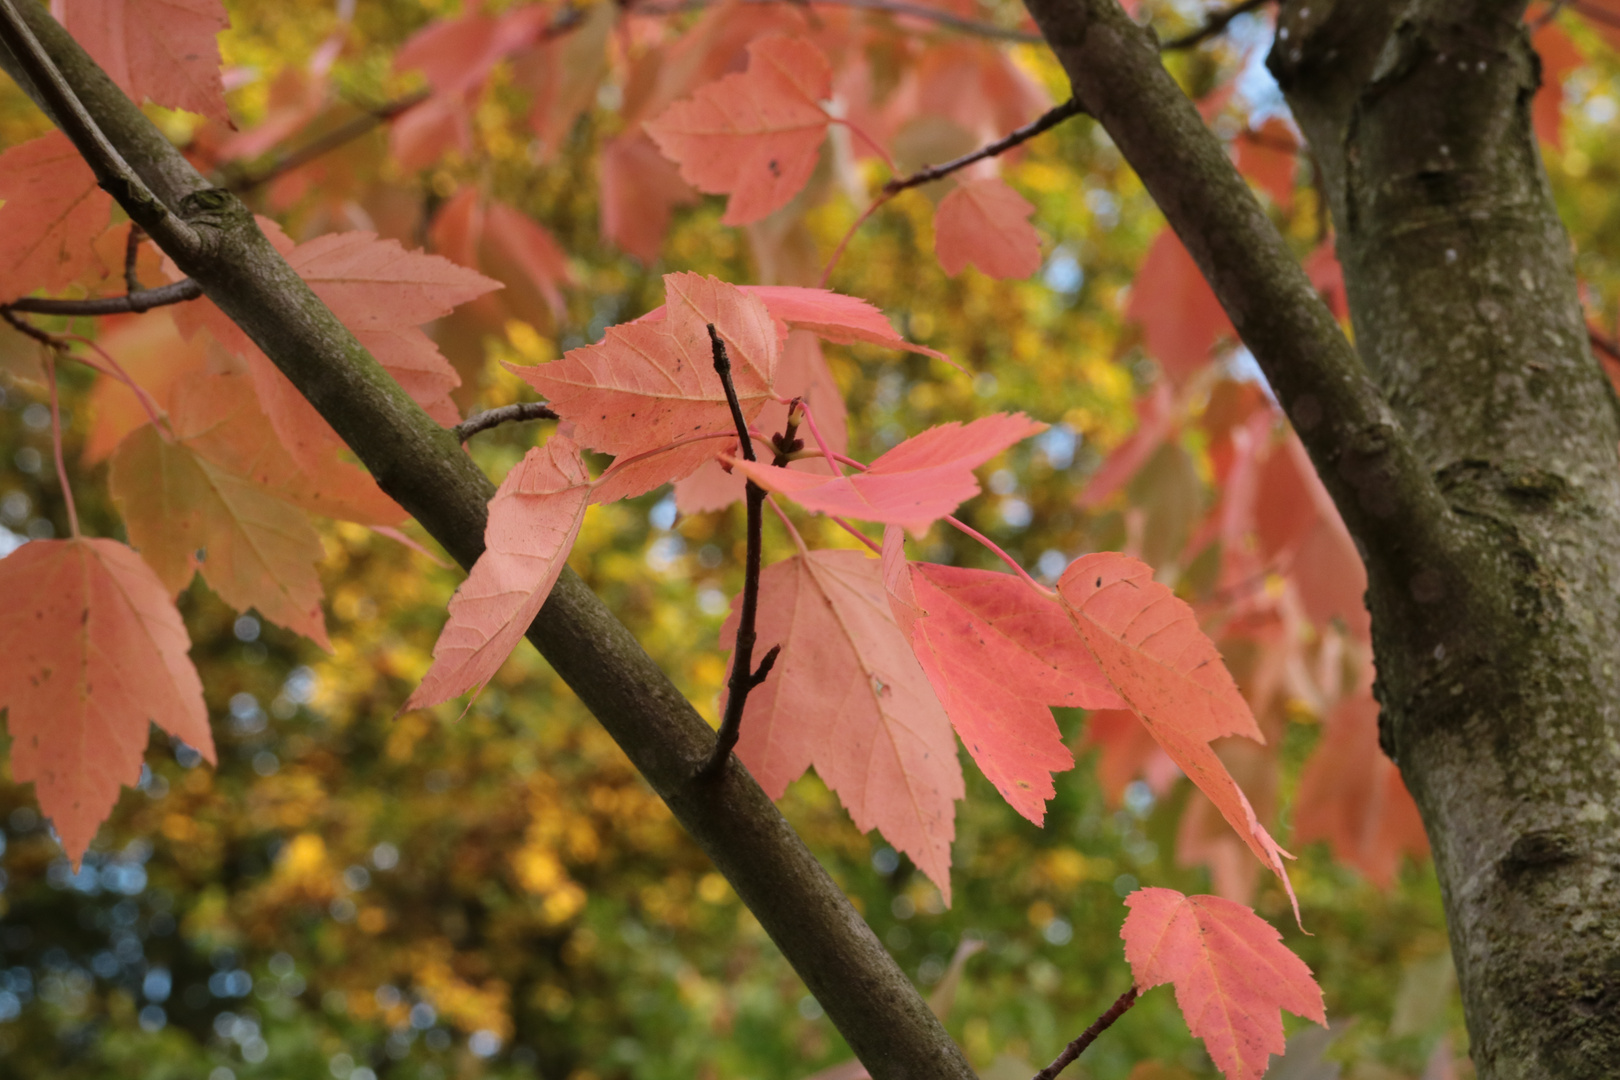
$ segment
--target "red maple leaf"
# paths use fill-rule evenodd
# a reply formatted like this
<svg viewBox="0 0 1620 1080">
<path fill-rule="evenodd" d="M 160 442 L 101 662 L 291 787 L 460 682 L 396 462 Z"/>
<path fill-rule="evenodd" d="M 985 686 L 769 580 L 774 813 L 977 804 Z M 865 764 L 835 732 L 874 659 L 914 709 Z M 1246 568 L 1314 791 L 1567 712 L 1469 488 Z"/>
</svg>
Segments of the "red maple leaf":
<svg viewBox="0 0 1620 1080">
<path fill-rule="evenodd" d="M 1051 774 L 1072 768 L 1073 762 L 1049 707 L 1114 708 L 1122 704 L 1058 604 L 1009 574 L 905 561 L 901 531 L 890 525 L 884 534 L 884 579 L 896 617 L 956 731 L 980 767 L 1011 806 L 1037 825 L 1042 824 L 1046 802 L 1055 794 Z"/>
<path fill-rule="evenodd" d="M 146 99 L 163 106 L 199 113 L 230 126 L 230 119 L 224 99 L 216 35 L 226 29 L 230 21 L 219 0 L 52 0 L 51 12 L 126 95 L 138 103 Z"/>
<path fill-rule="evenodd" d="M 1130 911 L 1120 932 L 1138 990 L 1144 991 L 1165 983 L 1173 983 L 1177 1002 L 1192 1034 L 1203 1040 L 1212 1060 L 1228 1080 L 1251 1080 L 1265 1073 L 1270 1055 L 1282 1053 L 1286 1045 L 1281 1020 L 1282 1009 L 1327 1026 L 1321 992 L 1308 967 L 1282 944 L 1278 932 L 1246 906 L 1212 896 L 1187 896 L 1166 888 L 1146 888 L 1125 898 Z"/>
</svg>

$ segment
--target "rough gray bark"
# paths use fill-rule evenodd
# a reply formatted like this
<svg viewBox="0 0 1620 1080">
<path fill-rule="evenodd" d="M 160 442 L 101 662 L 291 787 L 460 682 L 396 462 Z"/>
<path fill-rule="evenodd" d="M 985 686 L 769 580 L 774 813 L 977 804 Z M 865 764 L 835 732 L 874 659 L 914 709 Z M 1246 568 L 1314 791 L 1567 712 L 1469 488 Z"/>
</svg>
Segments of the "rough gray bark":
<svg viewBox="0 0 1620 1080">
<path fill-rule="evenodd" d="M 1271 61 L 1323 166 L 1361 355 L 1464 529 L 1481 571 L 1460 581 L 1461 594 L 1428 601 L 1375 576 L 1371 592 L 1383 740 L 1423 811 L 1438 868 L 1480 1077 L 1504 1080 L 1613 1076 L 1620 1065 L 1620 700 L 1615 648 L 1620 632 L 1620 462 L 1615 451 L 1620 431 L 1606 379 L 1589 352 L 1568 237 L 1556 214 L 1528 115 L 1539 67 L 1520 23 L 1524 2 L 1439 0 L 1411 3 L 1289 3 L 1280 25 L 1290 31 Z"/>
<path fill-rule="evenodd" d="M 1383 740 L 1419 803 L 1435 851 L 1478 1072 L 1482 1080 L 1596 1080 L 1620 1069 L 1620 718 L 1614 644 L 1620 637 L 1620 461 L 1614 400 L 1587 346 L 1567 237 L 1553 207 L 1528 116 L 1538 65 L 1519 26 L 1524 0 L 1286 0 L 1272 62 L 1326 177 L 1361 359 L 1333 332 L 1263 213 L 1117 0 L 1029 0 L 1028 5 L 1088 110 L 1104 125 L 1192 253 L 1284 404 L 1363 553 L 1369 573 Z"/>
<path fill-rule="evenodd" d="M 714 733 L 636 641 L 577 575 L 565 569 L 527 636 L 582 699 L 737 891 L 876 1080 L 973 1080 L 975 1073 L 911 983 L 746 769 L 734 759 L 714 780 L 697 777 L 713 746 Z M 51 94 L 30 80 L 19 16 L 105 139 L 163 206 L 155 207 L 133 200 L 128 182 L 105 185 L 133 216 L 157 224 L 165 211 L 180 222 L 155 234 L 168 255 L 262 348 L 365 463 L 379 483 L 465 568 L 480 555 L 492 483 L 466 456 L 454 435 L 424 414 L 285 263 L 234 196 L 209 186 L 38 4 L 0 0 L 0 65 L 57 119 Z M 69 125 L 66 130 L 88 159 L 100 152 Z M 119 177 L 115 162 L 98 161 L 98 176 Z"/>
</svg>

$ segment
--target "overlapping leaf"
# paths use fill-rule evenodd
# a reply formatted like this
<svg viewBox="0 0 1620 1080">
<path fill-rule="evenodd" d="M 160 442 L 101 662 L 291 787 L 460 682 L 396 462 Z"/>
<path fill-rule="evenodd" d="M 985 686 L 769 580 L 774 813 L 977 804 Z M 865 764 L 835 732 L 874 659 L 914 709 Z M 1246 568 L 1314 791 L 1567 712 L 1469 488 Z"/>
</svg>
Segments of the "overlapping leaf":
<svg viewBox="0 0 1620 1080">
<path fill-rule="evenodd" d="M 645 127 L 664 154 L 680 164 L 682 177 L 701 191 L 731 195 L 722 222 L 732 226 L 751 223 L 782 207 L 804 186 L 815 166 L 830 118 L 819 102 L 831 96 L 831 65 L 810 40 L 774 35 L 749 44 L 749 68 L 703 87 L 690 99 L 677 102 Z"/>
<path fill-rule="evenodd" d="M 812 409 L 821 433 L 835 453 L 843 453 L 847 448 L 846 410 L 842 394 L 827 365 L 815 335 L 804 331 L 792 331 L 784 343 L 775 385 L 780 397 L 801 399 Z M 710 458 L 698 469 L 675 484 L 675 499 L 682 514 L 721 510 L 744 496 L 745 481 L 742 475 L 726 469 L 716 458 L 720 452 L 735 450 L 736 442 L 712 442 Z M 789 407 L 777 401 L 768 402 L 752 423 L 755 428 L 768 436 L 785 431 Z M 810 458 L 793 463 L 794 469 L 830 474 L 824 459 Z"/>
<path fill-rule="evenodd" d="M 839 796 L 859 829 L 877 828 L 893 846 L 909 855 L 950 901 L 950 845 L 954 835 L 954 803 L 965 793 L 951 726 L 890 609 L 878 561 L 848 550 L 817 550 L 767 566 L 761 577 L 757 632 L 761 650 L 780 644 L 782 651 L 772 674 L 748 697 L 736 752 L 773 799 L 810 766 Z M 722 645 L 735 643 L 736 607 L 722 630 Z"/>
<path fill-rule="evenodd" d="M 916 352 L 941 359 L 947 359 L 943 353 L 909 342 L 897 332 L 879 309 L 862 299 L 819 288 L 747 285 L 738 287 L 742 292 L 760 298 L 771 315 L 780 325 L 779 334 L 784 336 L 791 329 L 806 330 L 831 343 L 840 344 L 864 343 Z M 666 309 L 659 307 L 647 313 L 637 322 L 656 322 L 664 318 Z"/>
<path fill-rule="evenodd" d="M 222 469 L 182 441 L 169 441 L 149 424 L 128 436 L 113 455 L 109 487 L 122 512 L 131 541 L 173 596 L 186 586 L 198 569 L 221 598 L 240 611 L 256 608 L 266 619 L 300 633 L 329 650 L 321 606 L 322 588 L 314 566 L 323 553 L 320 540 L 302 512 L 247 480 Z"/>
<path fill-rule="evenodd" d="M 189 657 L 187 631 L 163 584 L 129 547 L 104 538 L 29 542 L 0 561 L 0 591 L 11 610 L 0 624 L 0 707 L 6 708 L 13 778 L 33 783 L 42 811 L 52 820 L 67 856 L 76 864 L 117 800 L 120 786 L 137 782 L 151 722 L 191 745 L 212 763 L 215 755 L 200 683 Z"/>
<path fill-rule="evenodd" d="M 98 262 L 93 241 L 107 228 L 112 198 L 99 188 L 92 171 L 64 134 L 54 132 L 0 153 L 0 235 L 5 238 L 0 250 L 0 300 L 14 300 L 39 288 L 57 292 Z"/>
<path fill-rule="evenodd" d="M 440 703 L 487 684 L 533 622 L 566 563 L 590 500 L 590 480 L 576 445 L 564 435 L 553 435 L 544 446 L 530 450 L 505 478 L 490 503 L 484 551 L 449 604 L 450 617 L 435 646 L 433 665 L 402 708 L 415 709 Z"/>
<path fill-rule="evenodd" d="M 452 425 L 460 416 L 448 395 L 461 380 L 430 339 L 417 327 L 448 313 L 458 305 L 501 287 L 499 283 L 438 256 L 404 249 L 400 244 L 368 232 L 334 233 L 295 245 L 273 224 L 260 219 L 266 233 L 291 266 L 376 359 L 435 420 Z M 176 320 L 188 336 L 205 326 L 218 342 L 247 361 L 261 405 L 287 449 L 305 468 L 314 469 L 340 442 L 325 421 L 247 336 L 206 299 L 177 308 Z"/>
<path fill-rule="evenodd" d="M 766 490 L 783 494 L 811 511 L 903 526 L 916 534 L 926 530 L 933 521 L 952 513 L 958 505 L 980 491 L 972 471 L 1010 446 L 1045 429 L 1045 425 L 1020 414 L 992 414 L 964 425 L 954 422 L 936 426 L 894 447 L 857 475 L 828 477 L 755 462 L 733 461 L 732 465 Z"/>
<path fill-rule="evenodd" d="M 1117 708 L 1121 703 L 1060 606 L 1009 574 L 905 561 L 901 531 L 892 525 L 885 531 L 883 562 L 885 584 L 898 621 L 956 731 L 984 773 L 1013 807 L 1037 825 L 1043 823 L 1045 804 L 1055 793 L 1051 774 L 1072 768 L 1073 762 L 1049 707 Z"/>
<path fill-rule="evenodd" d="M 1150 566 L 1119 553 L 1095 553 L 1076 559 L 1060 579 L 1057 590 L 1075 626 L 1115 689 L 1182 770 L 1207 795 L 1256 856 L 1288 885 L 1283 852 L 1260 824 L 1248 800 L 1209 745 L 1214 738 L 1238 734 L 1264 743 L 1264 737 L 1213 643 L 1202 632 L 1190 607 L 1153 578 Z"/>
<path fill-rule="evenodd" d="M 1171 889 L 1149 888 L 1133 892 L 1125 901 L 1130 910 L 1121 933 L 1137 989 L 1144 991 L 1165 983 L 1174 984 L 1177 1002 L 1192 1034 L 1203 1040 L 1212 1060 L 1228 1080 L 1254 1080 L 1265 1073 L 1270 1055 L 1283 1053 L 1286 1045 L 1280 1016 L 1283 1009 L 1326 1026 L 1322 995 L 1308 967 L 1282 944 L 1278 932 L 1246 906 L 1212 896 L 1186 896 Z"/>
<path fill-rule="evenodd" d="M 728 350 L 734 383 L 746 420 L 754 417 L 772 396 L 779 350 L 776 331 L 764 304 L 733 286 L 695 274 L 679 273 L 665 276 L 667 317 L 610 327 L 601 343 L 573 350 L 552 364 L 510 368 L 548 399 L 555 411 L 574 424 L 579 444 L 614 455 L 633 455 L 655 450 L 678 441 L 735 430 L 721 381 L 715 369 L 707 326 L 712 323 Z"/>
<path fill-rule="evenodd" d="M 199 113 L 228 125 L 231 121 L 226 107 L 216 35 L 227 28 L 229 19 L 219 0 L 52 0 L 51 10 L 64 27 L 125 93 L 138 103 L 146 99 L 163 106 Z"/>
</svg>

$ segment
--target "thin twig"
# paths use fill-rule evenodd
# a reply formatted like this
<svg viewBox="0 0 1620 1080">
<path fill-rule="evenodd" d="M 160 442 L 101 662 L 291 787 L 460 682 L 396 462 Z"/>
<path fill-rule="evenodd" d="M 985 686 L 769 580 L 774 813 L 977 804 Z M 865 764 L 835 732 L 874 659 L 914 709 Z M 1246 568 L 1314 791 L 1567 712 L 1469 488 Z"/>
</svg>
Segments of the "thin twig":
<svg viewBox="0 0 1620 1080">
<path fill-rule="evenodd" d="M 52 112 L 52 116 L 93 170 L 100 185 L 145 220 L 140 222 L 150 235 L 165 237 L 180 250 L 195 250 L 199 238 L 190 225 L 162 203 L 106 137 L 34 35 L 11 0 L 0 0 L 0 42 L 13 56 Z"/>
<path fill-rule="evenodd" d="M 80 537 L 80 527 L 74 499 L 64 461 L 56 363 L 59 354 L 54 353 L 46 359 L 45 370 L 49 391 L 54 463 L 64 499 L 72 537 Z"/>
<path fill-rule="evenodd" d="M 750 480 L 744 485 L 747 520 L 747 545 L 744 584 L 725 711 L 710 758 L 699 772 L 702 778 L 712 780 L 719 776 L 737 742 L 746 701 L 751 691 L 766 679 L 780 652 L 781 645 L 774 646 L 763 658 L 757 670 L 752 668 L 752 655 L 756 640 L 756 618 L 761 571 L 764 489 Z M 707 327 L 711 343 L 714 366 L 724 388 L 744 460 L 757 461 L 748 427 L 733 383 L 729 354 L 713 323 Z M 790 409 L 788 428 L 776 442 L 778 465 L 796 443 L 793 418 L 796 410 Z"/>
<path fill-rule="evenodd" d="M 885 183 L 881 190 L 884 195 L 891 196 L 901 191 L 940 179 L 983 159 L 998 156 L 1008 150 L 1041 134 L 1065 120 L 1085 112 L 1085 107 L 1076 99 L 1071 99 L 1049 110 L 1032 122 L 1013 131 L 1003 138 L 944 164 L 928 167 L 906 177 L 892 179 Z"/>
<path fill-rule="evenodd" d="M 1033 1080 L 1056 1080 L 1057 1076 L 1095 1041 L 1098 1036 L 1134 1005 L 1138 995 L 1134 985 L 1115 1001 L 1113 1005 L 1079 1036 L 1069 1044 L 1049 1066 L 1037 1073 Z"/>
<path fill-rule="evenodd" d="M 1228 24 L 1241 15 L 1254 11 L 1272 0 L 1240 0 L 1242 1 L 1209 17 L 1200 27 L 1174 39 L 1161 43 L 1159 51 L 1164 52 L 1194 48 L 1224 31 Z"/>
<path fill-rule="evenodd" d="M 1590 21 L 1613 27 L 1620 27 L 1620 15 L 1578 0 L 1572 0 L 1569 6 L 1578 13 Z"/>
<path fill-rule="evenodd" d="M 1589 340 L 1593 347 L 1611 361 L 1620 362 L 1620 344 L 1607 338 L 1595 328 L 1588 326 Z"/>
<path fill-rule="evenodd" d="M 478 413 L 452 428 L 459 442 L 465 442 L 475 435 L 506 423 L 561 419 L 549 405 L 539 402 L 526 402 L 499 407 Z"/>
<path fill-rule="evenodd" d="M 138 224 L 131 221 L 126 240 L 124 275 L 127 292 L 132 295 L 143 291 L 138 272 L 138 261 L 140 244 L 145 234 Z"/>
<path fill-rule="evenodd" d="M 1530 24 L 1529 28 L 1532 34 L 1541 29 L 1554 20 L 1568 4 L 1571 0 L 1553 0 L 1546 12 Z"/>
<path fill-rule="evenodd" d="M 120 296 L 81 300 L 71 300 L 40 298 L 24 298 L 0 307 L 13 312 L 66 316 L 100 316 L 130 313 L 140 313 L 159 307 L 176 304 L 196 299 L 203 295 L 201 285 L 188 278 L 158 288 L 142 290 Z"/>
<path fill-rule="evenodd" d="M 299 147 L 289 151 L 258 172 L 228 180 L 223 186 L 239 194 L 250 191 L 351 142 L 429 98 L 432 92 L 423 90 L 372 109 Z"/>
<path fill-rule="evenodd" d="M 1049 598 L 1056 598 L 1056 592 L 1038 582 L 1012 556 L 986 536 L 953 515 L 947 515 L 944 520 L 960 531 L 974 539 L 998 558 L 1036 591 Z"/>
<path fill-rule="evenodd" d="M 748 4 L 772 4 L 789 3 L 799 6 L 815 6 L 838 7 L 879 12 L 929 21 L 943 27 L 986 38 L 1039 45 L 1043 40 L 1039 34 L 973 20 L 939 9 L 897 0 L 739 0 Z M 704 9 L 710 6 L 710 0 L 679 0 L 671 3 L 631 3 L 626 5 L 628 14 L 663 16 Z"/>
<path fill-rule="evenodd" d="M 58 339 L 46 332 L 34 326 L 25 320 L 18 318 L 10 306 L 0 305 L 0 319 L 22 334 L 29 337 L 49 349 L 61 350 L 64 346 Z"/>
<path fill-rule="evenodd" d="M 372 108 L 300 147 L 288 151 L 259 172 L 228 180 L 223 186 L 238 194 L 250 191 L 345 145 L 394 119 L 433 96 L 429 88 Z M 531 39 L 511 43 L 504 56 L 530 45 L 548 42 L 564 36 L 584 24 L 584 14 L 581 8 L 569 5 Z"/>
</svg>

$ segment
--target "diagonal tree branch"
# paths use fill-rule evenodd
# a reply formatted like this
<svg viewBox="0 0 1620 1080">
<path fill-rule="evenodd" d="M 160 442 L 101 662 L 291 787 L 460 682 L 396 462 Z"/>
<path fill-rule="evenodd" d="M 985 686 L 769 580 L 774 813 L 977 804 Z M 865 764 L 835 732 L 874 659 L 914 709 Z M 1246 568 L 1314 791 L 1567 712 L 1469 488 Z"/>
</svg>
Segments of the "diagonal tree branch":
<svg viewBox="0 0 1620 1080">
<path fill-rule="evenodd" d="M 876 1080 L 900 1080 L 924 1075 L 941 1080 L 974 1080 L 974 1072 L 909 980 L 745 768 L 729 768 L 713 783 L 695 776 L 713 745 L 713 731 L 627 630 L 575 573 L 565 570 L 527 636 L 601 722 L 749 906 Z M 198 240 L 189 246 L 158 235 L 159 246 L 259 345 L 358 455 L 379 483 L 466 568 L 479 558 L 493 485 L 462 450 L 453 432 L 436 424 L 374 360 L 276 252 L 239 201 L 205 182 L 40 5 L 29 3 L 20 16 L 111 144 Z M 6 52 L 0 62 L 38 101 L 38 90 L 15 57 Z M 87 142 L 80 151 L 98 155 L 99 145 Z"/>
<path fill-rule="evenodd" d="M 1116 0 L 1026 0 L 1070 78 L 1076 98 L 1100 122 L 1140 177 L 1199 267 L 1280 400 L 1364 555 L 1400 580 L 1458 573 L 1458 539 L 1450 509 L 1337 323 L 1196 108 L 1163 67 L 1155 38 L 1131 21 Z"/>
</svg>

